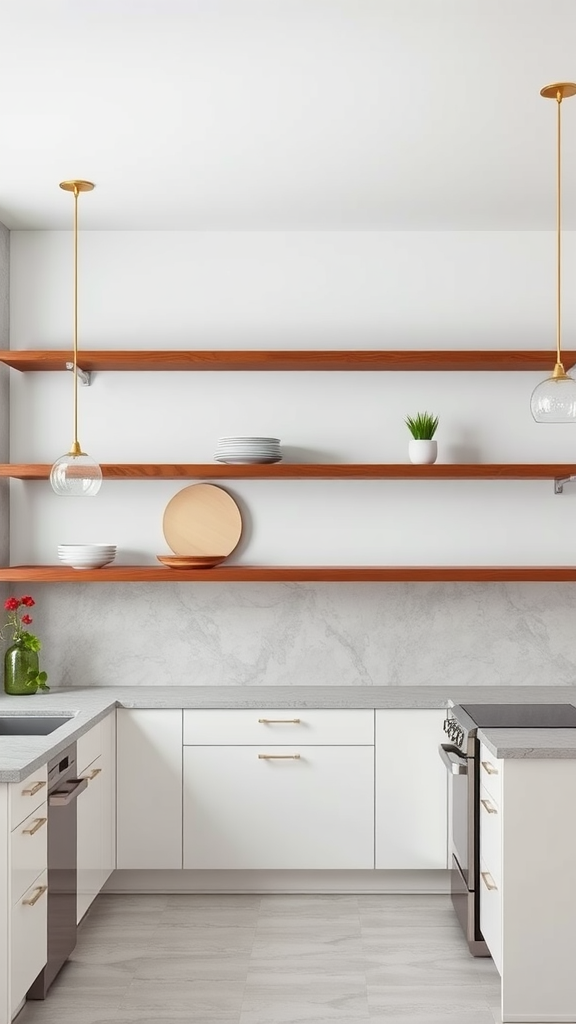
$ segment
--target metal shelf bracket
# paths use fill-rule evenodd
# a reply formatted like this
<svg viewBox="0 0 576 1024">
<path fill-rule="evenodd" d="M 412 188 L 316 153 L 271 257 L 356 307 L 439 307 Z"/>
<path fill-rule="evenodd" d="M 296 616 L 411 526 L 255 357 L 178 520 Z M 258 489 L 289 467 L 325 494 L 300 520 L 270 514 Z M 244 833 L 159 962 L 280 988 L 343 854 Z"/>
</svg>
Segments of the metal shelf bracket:
<svg viewBox="0 0 576 1024">
<path fill-rule="evenodd" d="M 564 485 L 568 483 L 572 483 L 576 482 L 576 475 L 569 475 L 571 476 L 560 477 L 554 478 L 554 494 L 563 494 Z"/>
<path fill-rule="evenodd" d="M 83 386 L 89 387 L 91 383 L 92 376 L 91 371 L 85 371 L 78 366 L 77 367 L 77 374 L 78 378 Z M 73 362 L 66 362 L 65 366 L 67 370 L 72 371 L 74 370 L 74 366 Z"/>
</svg>

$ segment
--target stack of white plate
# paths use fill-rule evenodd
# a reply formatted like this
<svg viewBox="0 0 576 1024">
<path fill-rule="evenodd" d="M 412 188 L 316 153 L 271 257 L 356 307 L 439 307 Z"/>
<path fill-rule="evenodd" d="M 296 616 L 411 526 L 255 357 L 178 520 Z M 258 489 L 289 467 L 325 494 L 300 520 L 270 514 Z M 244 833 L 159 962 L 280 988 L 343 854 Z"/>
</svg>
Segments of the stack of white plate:
<svg viewBox="0 0 576 1024">
<path fill-rule="evenodd" d="M 90 569 L 103 567 L 114 560 L 116 553 L 116 545 L 95 543 L 89 544 L 64 544 L 58 545 L 58 560 L 75 569 Z"/>
<path fill-rule="evenodd" d="M 219 439 L 214 457 L 216 461 L 229 464 L 272 463 L 281 461 L 282 455 L 279 439 L 266 437 L 224 437 Z"/>
</svg>

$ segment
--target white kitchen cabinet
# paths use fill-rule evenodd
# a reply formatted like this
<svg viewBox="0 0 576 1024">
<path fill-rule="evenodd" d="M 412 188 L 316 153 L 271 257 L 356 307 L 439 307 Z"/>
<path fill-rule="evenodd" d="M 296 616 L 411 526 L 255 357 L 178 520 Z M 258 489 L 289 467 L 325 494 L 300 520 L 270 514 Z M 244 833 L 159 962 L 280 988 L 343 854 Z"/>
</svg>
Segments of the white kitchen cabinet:
<svg viewBox="0 0 576 1024">
<path fill-rule="evenodd" d="M 218 869 L 369 869 L 374 867 L 374 771 L 372 746 L 353 746 L 275 745 L 263 743 L 257 746 L 188 746 L 184 748 L 184 867 Z"/>
<path fill-rule="evenodd" d="M 447 714 L 444 710 L 386 709 L 376 711 L 375 757 L 376 797 L 375 865 L 377 869 L 445 869 L 447 865 L 447 781 L 446 772 L 438 754 L 438 747 L 443 738 L 443 722 Z"/>
<path fill-rule="evenodd" d="M 47 955 L 47 872 L 45 871 L 33 883 L 26 892 L 21 895 L 12 908 L 10 933 L 11 941 L 10 977 L 11 981 L 10 1003 L 11 1013 L 14 1014 L 29 988 L 46 963 Z"/>
<path fill-rule="evenodd" d="M 116 746 L 115 711 L 101 721 L 84 737 L 80 737 L 77 744 L 78 776 L 88 778 L 88 787 L 78 796 L 77 807 L 77 918 L 79 922 L 104 885 L 115 866 L 115 836 L 116 780 L 115 776 Z M 86 758 L 92 757 L 97 751 L 97 756 L 89 763 L 85 764 Z"/>
<path fill-rule="evenodd" d="M 182 865 L 182 710 L 164 709 L 117 709 L 117 868 L 122 869 L 180 869 Z"/>
</svg>

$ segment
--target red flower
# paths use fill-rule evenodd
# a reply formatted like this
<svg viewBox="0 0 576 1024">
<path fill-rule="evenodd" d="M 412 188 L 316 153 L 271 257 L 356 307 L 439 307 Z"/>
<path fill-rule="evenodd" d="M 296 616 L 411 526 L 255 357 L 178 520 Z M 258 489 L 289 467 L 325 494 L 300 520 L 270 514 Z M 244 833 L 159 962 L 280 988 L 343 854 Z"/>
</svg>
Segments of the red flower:
<svg viewBox="0 0 576 1024">
<path fill-rule="evenodd" d="M 33 607 L 35 604 L 35 602 L 31 596 L 23 596 L 20 600 L 22 605 L 26 606 L 27 607 Z"/>
<path fill-rule="evenodd" d="M 5 609 L 9 611 L 16 611 L 20 606 L 21 602 L 17 599 L 13 597 L 9 597 L 5 602 Z"/>
<path fill-rule="evenodd" d="M 33 620 L 28 614 L 24 614 L 26 615 L 23 615 L 21 620 L 23 625 L 30 625 L 33 621 Z"/>
</svg>

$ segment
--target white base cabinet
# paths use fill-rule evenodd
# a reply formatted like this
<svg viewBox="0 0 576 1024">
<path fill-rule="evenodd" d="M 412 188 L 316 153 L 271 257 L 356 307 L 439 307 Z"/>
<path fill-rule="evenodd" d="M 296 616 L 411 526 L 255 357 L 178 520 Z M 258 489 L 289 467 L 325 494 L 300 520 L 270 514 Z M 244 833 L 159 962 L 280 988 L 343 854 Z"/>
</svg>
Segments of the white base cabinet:
<svg viewBox="0 0 576 1024">
<path fill-rule="evenodd" d="M 374 797 L 373 747 L 279 746 L 186 747 L 184 753 L 184 868 L 241 869 L 371 869 L 374 865 L 373 817 Z"/>
<path fill-rule="evenodd" d="M 376 841 L 375 865 L 377 869 L 444 869 L 448 866 L 447 817 L 448 788 L 446 771 L 438 753 L 438 747 L 443 738 L 443 722 L 447 713 L 443 710 L 382 709 L 375 712 L 376 758 Z"/>
<path fill-rule="evenodd" d="M 117 709 L 117 868 L 122 869 L 182 869 L 182 710 L 164 709 Z"/>
<path fill-rule="evenodd" d="M 32 984 L 46 963 L 47 957 L 47 873 L 45 870 L 13 905 L 11 915 L 11 1013 L 14 1014 Z"/>
<path fill-rule="evenodd" d="M 78 777 L 88 778 L 88 786 L 78 798 L 77 807 L 77 920 L 80 921 L 114 869 L 116 861 L 115 821 L 116 817 L 116 719 L 115 712 L 99 722 L 86 736 L 79 739 L 77 745 L 77 759 Z"/>
</svg>

